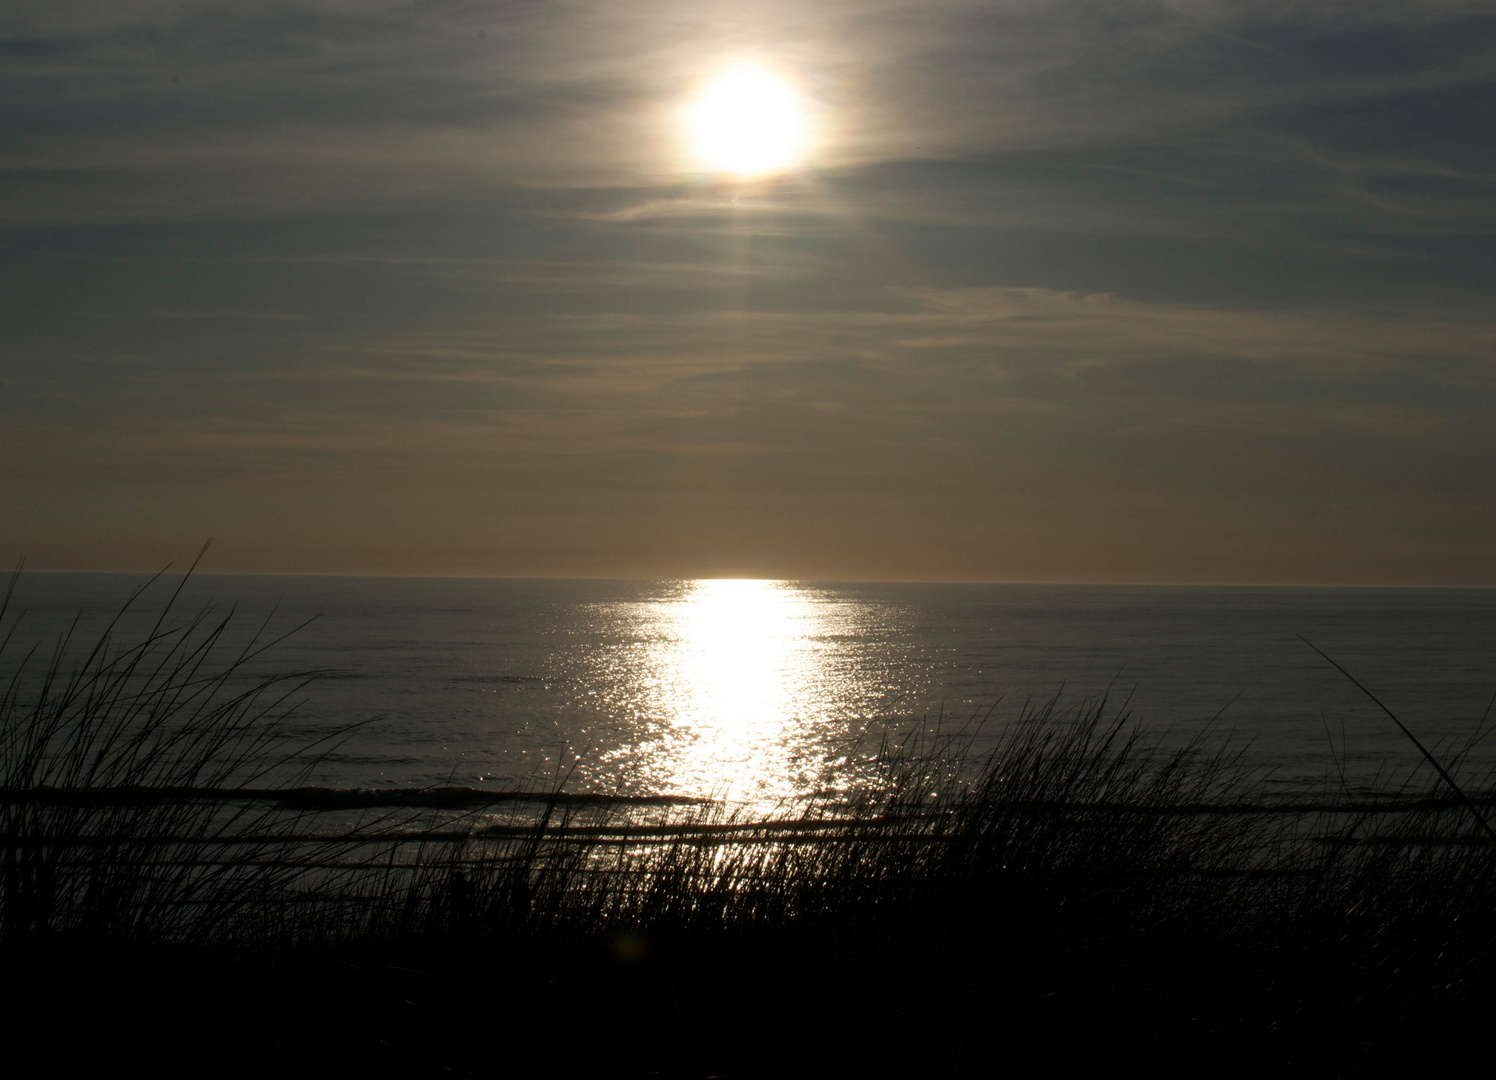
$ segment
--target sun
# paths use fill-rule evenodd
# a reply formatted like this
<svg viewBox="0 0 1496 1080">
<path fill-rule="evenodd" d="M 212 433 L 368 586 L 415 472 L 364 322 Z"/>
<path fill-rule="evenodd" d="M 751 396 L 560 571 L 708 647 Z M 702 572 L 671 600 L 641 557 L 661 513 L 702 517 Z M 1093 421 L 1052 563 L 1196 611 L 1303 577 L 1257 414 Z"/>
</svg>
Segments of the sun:
<svg viewBox="0 0 1496 1080">
<path fill-rule="evenodd" d="M 746 68 L 730 72 L 709 82 L 688 111 L 689 132 L 696 157 L 708 170 L 746 176 L 757 176 L 789 169 L 803 160 L 809 128 L 801 98 L 792 85 L 781 76 L 760 69 Z"/>
</svg>

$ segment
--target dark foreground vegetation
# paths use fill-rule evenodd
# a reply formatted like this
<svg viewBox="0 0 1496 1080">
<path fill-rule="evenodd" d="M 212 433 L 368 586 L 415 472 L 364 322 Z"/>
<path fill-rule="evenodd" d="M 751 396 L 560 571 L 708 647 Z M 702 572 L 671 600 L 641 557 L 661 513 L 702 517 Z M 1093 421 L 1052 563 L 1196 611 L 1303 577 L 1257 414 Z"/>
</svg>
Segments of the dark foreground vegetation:
<svg viewBox="0 0 1496 1080">
<path fill-rule="evenodd" d="M 770 822 L 733 821 L 708 805 L 650 809 L 541 792 L 504 825 L 454 792 L 373 809 L 353 831 L 320 828 L 328 807 L 301 785 L 307 750 L 284 745 L 285 710 L 304 677 L 242 678 L 262 642 L 220 660 L 226 621 L 174 618 L 169 609 L 145 638 L 32 656 L 7 643 L 0 703 L 0 972 L 8 1047 L 34 1047 L 71 1073 L 141 1064 L 159 1074 L 730 1076 L 982 1074 L 1100 1068 L 1112 1073 L 1428 1073 L 1472 1046 L 1483 1054 L 1496 948 L 1496 851 L 1480 819 L 1491 800 L 1451 788 L 1270 807 L 1237 757 L 1196 748 L 1167 751 L 1105 705 L 1033 708 L 982 761 L 962 760 L 960 739 L 918 739 L 877 749 L 878 779 Z"/>
</svg>

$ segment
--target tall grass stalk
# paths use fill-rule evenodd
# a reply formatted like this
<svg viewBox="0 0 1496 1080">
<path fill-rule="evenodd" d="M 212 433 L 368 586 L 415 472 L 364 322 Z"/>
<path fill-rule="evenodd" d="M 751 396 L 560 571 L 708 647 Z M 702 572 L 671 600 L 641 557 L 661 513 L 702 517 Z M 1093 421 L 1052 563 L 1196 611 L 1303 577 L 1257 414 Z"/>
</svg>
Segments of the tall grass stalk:
<svg viewBox="0 0 1496 1080">
<path fill-rule="evenodd" d="M 143 635 L 120 641 L 117 631 L 153 580 L 136 592 L 95 640 L 78 649 L 76 620 L 44 658 L 37 647 L 18 653 L 12 625 L 0 641 L 0 659 L 9 667 L 0 700 L 0 938 L 76 931 L 131 938 L 198 940 L 224 934 L 236 920 L 297 871 L 297 859 L 253 839 L 269 825 L 264 807 L 195 797 L 198 792 L 225 793 L 306 770 L 318 747 L 287 747 L 282 728 L 314 672 L 251 676 L 248 666 L 286 635 L 271 637 L 264 627 L 232 650 L 225 643 L 233 612 L 216 615 L 211 608 L 179 615 L 180 584 Z M 14 577 L 0 613 L 4 621 L 14 594 Z"/>
</svg>

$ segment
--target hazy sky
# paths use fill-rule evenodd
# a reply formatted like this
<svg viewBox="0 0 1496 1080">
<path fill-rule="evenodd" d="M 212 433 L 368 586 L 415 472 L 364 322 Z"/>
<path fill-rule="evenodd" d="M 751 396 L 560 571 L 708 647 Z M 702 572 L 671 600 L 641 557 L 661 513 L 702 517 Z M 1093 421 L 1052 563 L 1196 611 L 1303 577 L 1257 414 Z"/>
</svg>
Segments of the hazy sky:
<svg viewBox="0 0 1496 1080">
<path fill-rule="evenodd" d="M 983 0 L 359 2 L 12 0 L 0 8 L 0 557 L 40 568 L 154 569 L 216 537 L 211 570 L 873 579 L 1496 584 L 1496 8 L 1490 1 Z M 800 167 L 748 180 L 714 173 L 693 156 L 684 110 L 716 75 L 748 66 L 778 74 L 801 94 L 812 139 Z"/>
</svg>

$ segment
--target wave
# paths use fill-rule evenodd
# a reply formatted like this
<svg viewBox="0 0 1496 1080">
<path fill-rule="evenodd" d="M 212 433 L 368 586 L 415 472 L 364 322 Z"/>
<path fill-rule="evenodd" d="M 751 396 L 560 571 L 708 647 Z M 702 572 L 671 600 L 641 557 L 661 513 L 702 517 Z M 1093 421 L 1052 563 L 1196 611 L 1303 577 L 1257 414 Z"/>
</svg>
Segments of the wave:
<svg viewBox="0 0 1496 1080">
<path fill-rule="evenodd" d="M 291 810 L 338 810 L 371 808 L 470 809 L 524 802 L 562 806 L 677 806 L 710 804 L 712 800 L 685 796 L 547 792 L 530 790 L 496 791 L 462 787 L 414 788 L 338 788 L 316 787 L 274 788 L 225 787 L 162 787 L 130 786 L 81 788 L 40 786 L 26 789 L 0 788 L 0 804 L 93 807 L 130 806 L 152 804 L 213 802 L 268 802 Z"/>
</svg>

